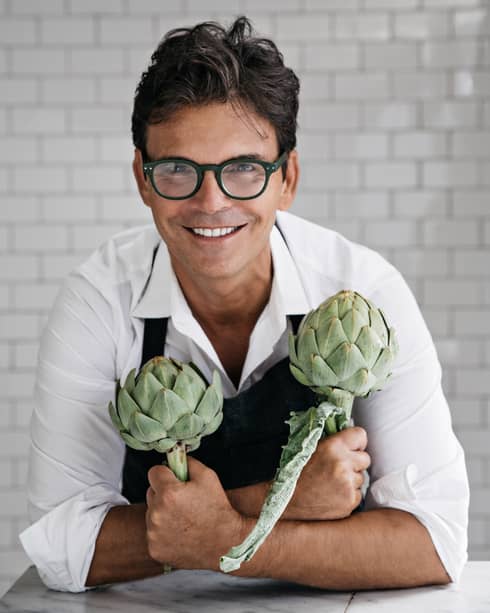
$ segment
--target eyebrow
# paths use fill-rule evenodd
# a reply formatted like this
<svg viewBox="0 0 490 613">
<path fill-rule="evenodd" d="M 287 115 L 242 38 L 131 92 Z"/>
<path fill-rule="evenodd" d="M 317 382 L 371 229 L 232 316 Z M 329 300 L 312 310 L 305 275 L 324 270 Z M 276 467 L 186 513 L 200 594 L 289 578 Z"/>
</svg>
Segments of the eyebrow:
<svg viewBox="0 0 490 613">
<path fill-rule="evenodd" d="M 266 161 L 264 154 L 256 152 L 252 152 L 250 153 L 246 153 L 238 154 L 220 162 L 215 163 L 219 164 L 229 160 L 238 159 L 255 159 L 263 161 Z M 158 161 L 164 159 L 191 159 L 184 156 L 178 155 L 166 155 L 158 157 L 154 159 L 150 159 L 149 161 Z"/>
</svg>

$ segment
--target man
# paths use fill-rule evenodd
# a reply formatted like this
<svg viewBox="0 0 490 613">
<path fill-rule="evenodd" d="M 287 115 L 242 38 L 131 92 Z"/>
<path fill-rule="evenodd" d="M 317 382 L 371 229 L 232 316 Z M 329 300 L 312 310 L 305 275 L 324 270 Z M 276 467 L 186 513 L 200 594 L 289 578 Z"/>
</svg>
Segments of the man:
<svg viewBox="0 0 490 613">
<path fill-rule="evenodd" d="M 301 476 L 289 507 L 255 557 L 233 574 L 277 578 L 325 588 L 343 590 L 441 584 L 458 580 L 466 558 L 468 487 L 463 452 L 454 435 L 441 386 L 440 368 L 431 338 L 414 299 L 399 273 L 376 253 L 286 212 L 293 202 L 300 174 L 295 135 L 299 82 L 271 41 L 252 37 L 248 20 L 240 17 L 229 30 L 207 23 L 169 33 L 158 47 L 136 93 L 133 116 L 134 174 L 143 203 L 152 211 L 155 227 L 136 228 L 115 236 L 69 277 L 55 304 L 41 343 L 35 411 L 33 415 L 29 497 L 33 524 L 20 537 L 46 584 L 55 589 L 78 591 L 97 585 L 161 574 L 164 567 L 219 570 L 219 557 L 249 533 L 259 512 L 279 456 L 287 405 L 293 398 L 297 409 L 308 408 L 287 373 L 287 335 L 300 317 L 341 288 L 356 289 L 381 307 L 399 334 L 400 352 L 390 382 L 381 393 L 355 402 L 353 415 L 357 425 L 322 441 Z M 215 367 L 221 374 L 225 398 L 223 434 L 189 457 L 190 482 L 180 483 L 162 462 L 162 455 L 127 450 L 108 417 L 107 405 L 114 397 L 115 381 L 157 353 L 196 363 L 208 380 Z M 370 467 L 371 484 L 362 508 L 363 471 Z"/>
</svg>

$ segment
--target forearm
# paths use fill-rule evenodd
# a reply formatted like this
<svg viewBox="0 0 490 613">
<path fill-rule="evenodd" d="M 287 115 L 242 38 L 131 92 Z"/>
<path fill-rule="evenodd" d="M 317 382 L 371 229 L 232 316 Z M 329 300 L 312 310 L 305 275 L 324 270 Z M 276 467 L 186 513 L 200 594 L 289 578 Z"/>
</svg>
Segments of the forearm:
<svg viewBox="0 0 490 613">
<path fill-rule="evenodd" d="M 444 569 L 426 529 L 412 514 L 389 508 L 357 513 L 340 520 L 314 521 L 308 522 L 283 520 L 277 523 L 273 531 L 253 558 L 232 574 L 240 576 L 260 576 L 284 580 L 334 590 L 348 590 L 398 588 L 435 584 L 445 584 L 451 581 Z M 255 520 L 244 518 L 244 536 L 253 526 Z"/>
<path fill-rule="evenodd" d="M 257 518 L 259 515 L 263 505 L 266 496 L 270 488 L 272 482 L 269 481 L 265 482 L 261 482 L 253 485 L 245 486 L 239 488 L 226 490 L 227 496 L 232 506 L 239 512 L 246 517 Z"/>
<path fill-rule="evenodd" d="M 157 575 L 163 572 L 162 564 L 153 560 L 148 554 L 145 523 L 146 503 L 112 507 L 107 514 L 98 535 L 94 554 L 86 582 L 87 587 L 108 583 L 135 580 Z"/>
</svg>

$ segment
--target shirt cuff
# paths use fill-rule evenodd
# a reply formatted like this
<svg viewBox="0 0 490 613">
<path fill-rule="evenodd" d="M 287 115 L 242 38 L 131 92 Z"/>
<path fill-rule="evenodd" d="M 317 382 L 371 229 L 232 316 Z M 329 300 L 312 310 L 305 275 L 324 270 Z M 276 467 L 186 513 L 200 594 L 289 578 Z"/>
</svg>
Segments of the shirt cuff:
<svg viewBox="0 0 490 613">
<path fill-rule="evenodd" d="M 128 500 L 112 487 L 105 484 L 96 484 L 62 503 L 47 513 L 20 534 L 19 537 L 24 550 L 35 565 L 42 580 L 47 587 L 59 591 L 82 592 L 88 590 L 85 584 L 95 549 L 95 544 L 102 522 L 111 507 L 129 504 Z"/>
<path fill-rule="evenodd" d="M 446 467 L 440 472 L 453 472 L 450 479 L 445 482 L 445 475 L 438 472 L 418 480 L 418 467 L 414 464 L 409 464 L 404 468 L 385 475 L 371 484 L 366 499 L 365 509 L 385 507 L 396 508 L 410 513 L 418 519 L 429 533 L 437 553 L 452 582 L 459 582 L 464 567 L 468 559 L 467 551 L 468 541 L 467 535 L 468 523 L 469 491 L 466 474 L 455 462 Z M 446 484 L 446 489 L 441 490 L 433 485 L 438 481 Z"/>
</svg>

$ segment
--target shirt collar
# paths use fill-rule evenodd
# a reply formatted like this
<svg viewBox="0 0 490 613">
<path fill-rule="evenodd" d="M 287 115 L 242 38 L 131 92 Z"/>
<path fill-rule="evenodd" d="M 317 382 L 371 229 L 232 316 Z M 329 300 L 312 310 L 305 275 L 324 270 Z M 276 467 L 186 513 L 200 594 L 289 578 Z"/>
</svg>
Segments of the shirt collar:
<svg viewBox="0 0 490 613">
<path fill-rule="evenodd" d="M 157 247 L 153 264 L 148 273 L 148 279 L 139 299 L 132 310 L 132 316 L 142 318 L 172 317 L 179 321 L 183 315 L 186 320 L 191 312 L 172 268 L 168 250 L 164 241 L 160 239 Z M 291 314 L 304 314 L 311 310 L 294 261 L 283 237 L 278 228 L 274 226 L 271 233 L 270 240 L 274 275 L 270 301 L 276 315 L 280 317 Z"/>
</svg>

